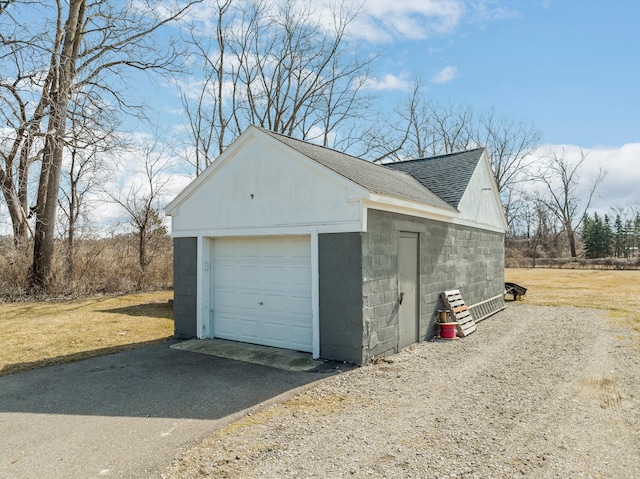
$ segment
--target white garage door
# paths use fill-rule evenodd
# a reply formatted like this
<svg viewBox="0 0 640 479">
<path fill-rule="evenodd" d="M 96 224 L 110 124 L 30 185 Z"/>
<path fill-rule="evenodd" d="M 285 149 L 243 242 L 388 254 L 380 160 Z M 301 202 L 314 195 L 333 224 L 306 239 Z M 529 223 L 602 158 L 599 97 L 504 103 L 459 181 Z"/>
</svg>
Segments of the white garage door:
<svg viewBox="0 0 640 479">
<path fill-rule="evenodd" d="M 215 239 L 213 243 L 212 262 L 212 296 L 214 337 L 309 352 L 312 352 L 311 266 L 309 237 L 282 236 L 266 238 L 241 238 Z"/>
</svg>

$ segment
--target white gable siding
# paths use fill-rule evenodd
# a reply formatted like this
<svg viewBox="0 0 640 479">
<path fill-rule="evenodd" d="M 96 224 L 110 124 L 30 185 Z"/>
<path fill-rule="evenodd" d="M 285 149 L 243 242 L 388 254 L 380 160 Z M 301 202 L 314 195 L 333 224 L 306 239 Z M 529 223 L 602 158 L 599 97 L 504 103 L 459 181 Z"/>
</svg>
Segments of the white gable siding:
<svg viewBox="0 0 640 479">
<path fill-rule="evenodd" d="M 487 156 L 485 153 L 478 163 L 465 192 L 462 197 L 458 206 L 461 218 L 467 220 L 477 223 L 481 227 L 485 225 L 504 231 L 506 224 L 496 186 Z"/>
<path fill-rule="evenodd" d="M 306 230 L 323 232 L 336 231 L 361 231 L 363 210 L 361 204 L 362 192 L 357 190 L 357 186 L 350 188 L 349 182 L 298 153 L 275 142 L 253 137 L 229 156 L 223 156 L 212 165 L 214 169 L 198 187 L 172 211 L 172 232 L 175 237 L 202 234 L 213 236 L 221 236 L 243 234 L 257 235 L 264 234 L 298 234 Z"/>
</svg>

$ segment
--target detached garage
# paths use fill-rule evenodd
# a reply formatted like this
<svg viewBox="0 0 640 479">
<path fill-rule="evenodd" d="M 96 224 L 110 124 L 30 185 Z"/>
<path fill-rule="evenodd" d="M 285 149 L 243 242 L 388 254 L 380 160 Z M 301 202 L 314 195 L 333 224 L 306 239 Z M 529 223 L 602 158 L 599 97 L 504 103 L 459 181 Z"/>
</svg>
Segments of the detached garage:
<svg viewBox="0 0 640 479">
<path fill-rule="evenodd" d="M 375 357 L 387 355 L 433 336 L 440 291 L 459 288 L 469 305 L 503 293 L 504 284 L 504 233 L 506 224 L 486 152 L 480 149 L 445 156 L 380 165 L 252 126 L 165 208 L 171 217 L 174 242 L 174 315 L 177 338 L 218 338 L 310 352 L 313 356 L 365 364 Z"/>
</svg>

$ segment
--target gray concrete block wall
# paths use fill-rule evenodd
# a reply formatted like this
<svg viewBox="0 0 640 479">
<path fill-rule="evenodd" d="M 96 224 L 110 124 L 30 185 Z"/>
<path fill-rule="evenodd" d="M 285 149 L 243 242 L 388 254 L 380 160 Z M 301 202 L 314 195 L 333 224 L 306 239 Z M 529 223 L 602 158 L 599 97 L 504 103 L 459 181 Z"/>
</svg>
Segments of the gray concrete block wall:
<svg viewBox="0 0 640 479">
<path fill-rule="evenodd" d="M 397 352 L 398 334 L 398 233 L 390 226 L 388 221 L 374 219 L 372 222 L 370 209 L 368 223 L 368 231 L 362 234 L 362 249 L 363 261 L 362 270 L 363 292 L 362 298 L 363 312 L 363 362 L 368 363 L 373 357 L 384 356 Z"/>
<path fill-rule="evenodd" d="M 174 335 L 178 338 L 195 338 L 197 335 L 196 301 L 197 295 L 197 238 L 173 238 L 174 254 Z"/>
<path fill-rule="evenodd" d="M 362 277 L 362 262 L 361 233 L 336 233 L 334 234 L 319 234 L 318 239 L 319 261 L 319 304 L 320 354 L 321 358 L 346 361 L 361 365 L 363 360 L 362 353 L 363 348 L 362 303 L 363 290 Z"/>
<path fill-rule="evenodd" d="M 418 232 L 420 237 L 420 340 L 426 340 L 434 335 L 437 310 L 442 308 L 440 292 L 451 289 L 459 289 L 468 305 L 502 293 L 504 286 L 504 235 L 473 228 L 375 210 L 368 210 L 368 232 L 363 234 L 363 300 L 364 344 L 363 359 L 365 363 L 374 357 L 392 354 L 398 351 L 397 282 L 397 260 L 399 231 Z"/>
<path fill-rule="evenodd" d="M 354 233 L 321 234 L 318 238 L 319 257 L 320 321 L 320 354 L 323 358 L 349 361 L 358 364 L 366 364 L 373 358 L 392 354 L 398 351 L 398 240 L 400 231 L 419 232 L 420 263 L 420 340 L 429 339 L 435 332 L 436 311 L 441 308 L 440 293 L 448 289 L 460 289 L 467 304 L 472 304 L 504 292 L 504 235 L 467 227 L 375 210 L 368 210 L 368 233 Z M 181 338 L 197 337 L 196 301 L 197 295 L 197 238 L 174 238 L 174 306 L 175 336 Z"/>
</svg>

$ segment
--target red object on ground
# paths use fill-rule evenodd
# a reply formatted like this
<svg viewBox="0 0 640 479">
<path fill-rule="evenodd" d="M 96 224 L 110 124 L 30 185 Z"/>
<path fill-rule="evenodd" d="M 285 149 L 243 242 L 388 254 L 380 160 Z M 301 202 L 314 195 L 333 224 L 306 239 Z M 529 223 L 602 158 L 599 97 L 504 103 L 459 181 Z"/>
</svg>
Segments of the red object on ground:
<svg viewBox="0 0 640 479">
<path fill-rule="evenodd" d="M 446 339 L 452 339 L 456 337 L 456 328 L 457 322 L 449 322 L 447 323 L 438 323 L 440 328 L 440 337 Z"/>
</svg>

